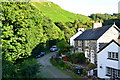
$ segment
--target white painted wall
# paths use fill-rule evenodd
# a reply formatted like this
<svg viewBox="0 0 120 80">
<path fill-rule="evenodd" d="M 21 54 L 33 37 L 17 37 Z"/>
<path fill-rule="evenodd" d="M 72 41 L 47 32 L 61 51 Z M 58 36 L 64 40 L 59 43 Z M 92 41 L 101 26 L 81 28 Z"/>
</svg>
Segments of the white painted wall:
<svg viewBox="0 0 120 80">
<path fill-rule="evenodd" d="M 78 31 L 77 33 L 70 38 L 70 46 L 75 46 L 74 43 L 74 39 L 80 35 L 80 33 L 81 35 L 83 31 Z"/>
<path fill-rule="evenodd" d="M 118 28 L 114 23 L 111 28 L 102 35 L 97 41 L 97 51 L 99 51 L 99 43 L 108 43 L 113 39 L 118 39 L 118 37 L 120 34 L 113 26 L 117 27 Z"/>
<path fill-rule="evenodd" d="M 110 78 L 104 75 L 106 75 L 106 67 L 111 67 L 117 69 L 119 69 L 120 68 L 118 64 L 119 64 L 120 61 L 111 60 L 107 59 L 108 57 L 108 52 L 119 52 L 120 55 L 119 49 L 120 49 L 120 47 L 118 47 L 118 45 L 116 43 L 112 42 L 112 43 L 107 46 L 107 47 L 97 54 L 98 58 L 97 57 L 97 62 L 98 76 L 100 78 Z M 102 66 L 102 68 L 99 67 Z M 119 57 L 120 59 L 120 56 Z"/>
</svg>

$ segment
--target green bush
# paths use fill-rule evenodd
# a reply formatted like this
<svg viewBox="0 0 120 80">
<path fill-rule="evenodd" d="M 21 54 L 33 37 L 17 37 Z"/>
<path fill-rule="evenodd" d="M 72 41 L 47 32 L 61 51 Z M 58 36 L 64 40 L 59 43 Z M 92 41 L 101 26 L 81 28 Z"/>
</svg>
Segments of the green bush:
<svg viewBox="0 0 120 80">
<path fill-rule="evenodd" d="M 91 63 L 88 65 L 89 69 L 93 69 L 96 68 L 96 65 Z"/>
<path fill-rule="evenodd" d="M 70 62 L 75 63 L 85 63 L 86 58 L 85 57 L 84 53 L 78 53 L 70 54 L 71 53 L 67 54 L 67 58 L 68 57 Z"/>
<path fill-rule="evenodd" d="M 87 75 L 87 70 L 85 69 L 83 69 L 82 73 L 83 71 L 83 75 Z"/>
<path fill-rule="evenodd" d="M 60 61 L 59 64 L 61 67 L 64 67 L 65 63 L 62 61 Z"/>
<path fill-rule="evenodd" d="M 66 69 L 71 69 L 69 64 L 65 64 L 64 67 Z"/>
<path fill-rule="evenodd" d="M 32 78 L 36 76 L 36 73 L 38 73 L 40 69 L 40 66 L 35 59 L 29 59 L 24 61 L 23 61 L 21 65 L 20 66 L 21 71 L 20 69 L 20 71 L 22 76 L 24 76 L 24 78 Z"/>
<path fill-rule="evenodd" d="M 8 61 L 3 61 L 2 64 L 3 64 L 2 67 L 2 77 L 5 78 L 16 78 L 18 73 L 17 72 L 17 66 Z"/>
<path fill-rule="evenodd" d="M 2 67 L 2 77 L 4 78 L 8 78 L 6 79 L 11 78 L 34 78 L 36 75 L 37 72 L 38 74 L 40 67 L 36 60 L 34 59 L 26 59 L 28 60 L 24 60 L 21 64 L 14 64 L 10 62 L 6 61 L 3 62 L 4 65 Z"/>
<path fill-rule="evenodd" d="M 52 65 L 57 66 L 58 66 L 58 65 L 55 60 L 55 58 L 51 58 L 50 61 Z"/>
</svg>

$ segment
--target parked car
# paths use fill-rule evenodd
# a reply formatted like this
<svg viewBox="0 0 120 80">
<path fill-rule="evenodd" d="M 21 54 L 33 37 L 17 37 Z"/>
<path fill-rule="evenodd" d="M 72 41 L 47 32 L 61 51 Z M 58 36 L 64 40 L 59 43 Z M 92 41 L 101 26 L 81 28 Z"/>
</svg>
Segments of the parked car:
<svg viewBox="0 0 120 80">
<path fill-rule="evenodd" d="M 44 52 L 41 52 L 40 54 L 35 57 L 39 58 L 45 55 Z"/>
<path fill-rule="evenodd" d="M 58 50 L 56 46 L 57 45 L 55 45 L 51 47 L 50 50 L 52 52 L 57 51 Z"/>
</svg>

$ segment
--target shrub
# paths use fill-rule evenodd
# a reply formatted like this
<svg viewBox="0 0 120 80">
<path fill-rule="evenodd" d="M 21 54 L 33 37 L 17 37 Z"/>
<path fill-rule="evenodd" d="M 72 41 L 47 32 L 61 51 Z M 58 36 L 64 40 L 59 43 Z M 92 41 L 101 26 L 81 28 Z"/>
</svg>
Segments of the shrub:
<svg viewBox="0 0 120 80">
<path fill-rule="evenodd" d="M 35 77 L 36 73 L 38 73 L 40 68 L 40 66 L 35 59 L 29 59 L 24 61 L 23 61 L 21 65 L 20 66 L 20 71 L 23 78 L 31 78 Z"/>
<path fill-rule="evenodd" d="M 96 65 L 91 63 L 88 65 L 89 69 L 93 69 L 96 68 Z"/>
<path fill-rule="evenodd" d="M 56 62 L 55 58 L 51 58 L 50 61 L 54 66 L 58 66 L 58 64 Z"/>
<path fill-rule="evenodd" d="M 62 61 L 60 61 L 59 64 L 61 67 L 64 67 L 65 63 Z"/>
<path fill-rule="evenodd" d="M 22 63 L 16 64 L 14 64 L 8 61 L 3 61 L 3 65 L 4 64 L 2 67 L 2 74 L 3 78 L 33 78 L 37 75 L 35 74 L 38 73 L 40 68 L 39 64 L 37 63 L 36 59 L 28 59 L 24 60 Z"/>
<path fill-rule="evenodd" d="M 72 54 L 68 54 L 67 57 L 68 57 L 70 62 L 75 63 L 85 63 L 86 58 L 85 57 L 84 53 L 76 53 Z"/>
<path fill-rule="evenodd" d="M 66 69 L 71 69 L 70 66 L 71 65 L 65 64 L 64 67 Z"/>
<path fill-rule="evenodd" d="M 83 69 L 83 75 L 87 75 L 87 70 L 85 69 Z"/>
<path fill-rule="evenodd" d="M 3 61 L 2 65 L 3 63 L 2 68 L 2 77 L 5 78 L 15 78 L 17 75 L 17 66 L 12 64 L 11 62 L 7 61 Z"/>
</svg>

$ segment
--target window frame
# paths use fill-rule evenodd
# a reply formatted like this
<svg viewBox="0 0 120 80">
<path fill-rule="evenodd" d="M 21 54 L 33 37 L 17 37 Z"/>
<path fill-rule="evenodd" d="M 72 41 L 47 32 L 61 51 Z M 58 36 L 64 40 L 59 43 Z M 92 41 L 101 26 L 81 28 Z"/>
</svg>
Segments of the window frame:
<svg viewBox="0 0 120 80">
<path fill-rule="evenodd" d="M 119 54 L 118 52 L 108 52 L 108 58 L 107 59 L 113 60 L 117 60 L 118 62 L 119 57 L 118 53 Z"/>
</svg>

